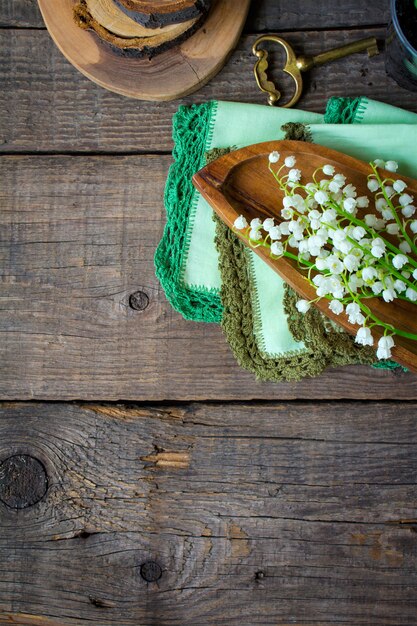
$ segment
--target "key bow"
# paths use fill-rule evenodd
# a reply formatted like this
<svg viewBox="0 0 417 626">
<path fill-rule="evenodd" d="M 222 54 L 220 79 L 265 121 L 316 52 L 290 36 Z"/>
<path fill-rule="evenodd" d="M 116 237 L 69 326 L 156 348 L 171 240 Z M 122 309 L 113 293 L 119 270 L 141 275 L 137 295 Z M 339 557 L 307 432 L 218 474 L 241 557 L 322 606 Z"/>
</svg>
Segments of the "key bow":
<svg viewBox="0 0 417 626">
<path fill-rule="evenodd" d="M 269 104 L 274 105 L 280 99 L 281 95 L 273 82 L 268 79 L 266 72 L 268 68 L 268 53 L 263 49 L 257 47 L 264 41 L 271 41 L 277 43 L 283 47 L 286 53 L 286 62 L 282 70 L 292 77 L 295 83 L 295 94 L 288 103 L 281 105 L 285 108 L 290 107 L 298 101 L 302 93 L 302 84 L 301 72 L 308 71 L 314 66 L 337 60 L 349 55 L 367 50 L 369 57 L 379 54 L 377 40 L 373 37 L 371 37 L 359 40 L 334 48 L 313 56 L 304 56 L 296 57 L 293 49 L 286 41 L 277 36 L 268 34 L 260 37 L 255 41 L 251 51 L 259 58 L 254 67 L 254 72 L 257 83 L 261 91 L 268 93 L 268 100 Z"/>
<path fill-rule="evenodd" d="M 253 54 L 259 58 L 255 65 L 254 70 L 255 79 L 261 91 L 268 94 L 268 101 L 270 105 L 276 104 L 281 97 L 281 94 L 272 81 L 268 79 L 267 73 L 268 65 L 268 53 L 265 49 L 257 47 L 263 42 L 270 41 L 278 44 L 284 48 L 286 55 L 286 61 L 282 70 L 292 77 L 295 83 L 295 92 L 292 98 L 285 104 L 281 106 L 284 108 L 289 108 L 295 104 L 299 99 L 302 93 L 303 84 L 301 74 L 301 68 L 298 63 L 305 61 L 301 58 L 297 59 L 293 49 L 285 40 L 275 35 L 263 35 L 254 42 L 252 49 Z"/>
</svg>

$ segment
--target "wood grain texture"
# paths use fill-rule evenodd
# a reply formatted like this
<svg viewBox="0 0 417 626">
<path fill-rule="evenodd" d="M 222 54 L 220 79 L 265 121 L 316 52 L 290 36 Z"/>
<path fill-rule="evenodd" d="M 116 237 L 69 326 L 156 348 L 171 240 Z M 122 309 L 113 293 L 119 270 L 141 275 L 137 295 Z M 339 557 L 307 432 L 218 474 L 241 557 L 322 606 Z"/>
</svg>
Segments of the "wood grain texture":
<svg viewBox="0 0 417 626">
<path fill-rule="evenodd" d="M 305 2 L 301 0 L 252 0 L 252 5 L 247 27 L 248 32 L 293 30 L 306 29 L 344 27 L 356 27 L 387 23 L 389 18 L 388 1 L 384 0 L 378 0 L 371 2 L 367 0 L 347 0 L 335 10 L 334 0 L 322 0 L 318 2 Z M 0 26 L 31 27 L 44 27 L 43 21 L 37 6 L 37 0 L 3 0 L 0 4 Z M 325 15 L 325 24 L 322 23 Z"/>
<path fill-rule="evenodd" d="M 352 367 L 296 384 L 269 385 L 258 383 L 237 367 L 217 327 L 184 322 L 168 305 L 153 274 L 153 254 L 164 224 L 162 197 L 170 156 L 118 156 L 110 153 L 170 151 L 171 116 L 178 104 L 131 103 L 90 83 L 67 63 L 44 31 L 0 31 L 0 78 L 5 97 L 0 99 L 1 149 L 7 152 L 86 152 L 85 156 L 9 156 L 0 161 L 0 268 L 1 396 L 9 398 L 94 399 L 213 399 L 210 404 L 92 405 L 20 403 L 0 405 L 0 623 L 27 626 L 336 626 L 415 626 L 417 613 L 416 402 L 318 402 L 324 398 L 417 400 L 416 377 Z M 254 0 L 246 31 L 344 27 L 380 24 L 387 20 L 387 1 L 348 0 L 338 7 L 330 0 L 303 2 L 299 0 Z M 370 62 L 359 56 L 311 75 L 300 108 L 322 111 L 327 96 L 366 94 L 417 111 L 416 99 L 386 78 L 381 57 Z M 250 36 L 244 39 L 221 74 L 187 103 L 214 97 L 264 103 L 251 78 Z M 354 30 L 290 33 L 289 40 L 310 52 L 382 31 Z M 35 0 L 1 0 L 0 26 L 43 28 Z M 279 403 L 243 402 L 254 399 L 277 399 Z M 312 402 L 285 402 L 304 397 Z M 221 402 L 234 397 L 240 404 Z"/>
<path fill-rule="evenodd" d="M 288 624 L 415 626 L 417 566 L 416 474 L 417 470 L 416 403 L 405 405 L 400 412 L 395 404 L 296 403 L 290 407 L 282 404 L 196 405 L 170 407 L 16 404 L 2 405 L 0 415 L 0 459 L 15 453 L 35 456 L 47 470 L 50 488 L 39 503 L 19 511 L 0 504 L 0 552 L 4 566 L 0 582 L 0 623 L 49 626 L 53 624 L 139 626 L 216 626 Z M 146 583 L 141 574 L 144 562 L 148 578 L 160 573 L 158 581 Z"/>
<path fill-rule="evenodd" d="M 319 2 L 306 2 L 302 0 L 253 0 L 251 12 L 248 21 L 249 28 L 258 31 L 273 31 L 277 32 L 285 30 L 329 29 L 341 27 L 345 28 L 349 27 L 353 28 L 379 24 L 383 25 L 389 22 L 389 3 L 385 0 L 376 0 L 372 2 L 365 0 L 349 0 L 340 5 L 336 5 L 334 0 L 319 0 Z"/>
<path fill-rule="evenodd" d="M 7 30 L 0 33 L 0 54 L 3 61 L 0 67 L 0 78 L 7 96 L 0 101 L 0 150 L 8 152 L 42 151 L 65 152 L 83 151 L 128 152 L 170 151 L 172 147 L 171 134 L 171 119 L 178 106 L 183 103 L 199 102 L 213 98 L 266 104 L 265 96 L 258 90 L 252 71 L 255 58 L 251 53 L 254 36 L 244 37 L 221 73 L 195 95 L 173 103 L 136 103 L 102 89 L 85 78 L 67 62 L 44 31 Z M 357 54 L 340 61 L 314 69 L 304 77 L 305 89 L 298 108 L 322 112 L 329 96 L 365 95 L 417 112 L 417 102 L 414 94 L 401 89 L 385 74 L 383 54 L 368 60 L 367 54 Z M 366 36 L 381 36 L 384 32 L 379 29 L 368 29 L 363 31 L 346 31 L 286 34 L 296 49 L 310 54 Z M 277 84 L 294 89 L 279 76 L 275 76 Z"/>
<path fill-rule="evenodd" d="M 1 158 L 0 214 L 2 237 L 0 265 L 3 269 L 0 318 L 2 374 L 0 378 L 0 397 L 7 399 L 147 399 L 339 398 L 375 398 L 408 399 L 417 398 L 417 378 L 409 373 L 401 376 L 368 368 L 346 368 L 295 384 L 261 384 L 236 365 L 219 327 L 185 321 L 169 306 L 154 274 L 153 257 L 165 220 L 162 198 L 170 157 L 144 156 L 51 157 L 10 156 Z M 129 305 L 131 295 L 143 291 L 150 300 L 142 311 Z"/>
<path fill-rule="evenodd" d="M 37 0 L 3 0 L 0 4 L 0 27 L 34 28 L 45 28 L 44 24 L 38 5 Z"/>
</svg>

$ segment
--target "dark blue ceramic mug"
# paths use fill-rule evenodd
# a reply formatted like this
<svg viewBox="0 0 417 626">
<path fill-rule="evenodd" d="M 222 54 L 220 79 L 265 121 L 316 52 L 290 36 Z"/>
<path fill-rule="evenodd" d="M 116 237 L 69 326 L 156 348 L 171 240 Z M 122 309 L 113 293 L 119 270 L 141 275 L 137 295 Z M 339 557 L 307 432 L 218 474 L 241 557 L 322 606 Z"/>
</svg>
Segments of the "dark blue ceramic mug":
<svg viewBox="0 0 417 626">
<path fill-rule="evenodd" d="M 387 73 L 401 86 L 412 91 L 417 91 L 417 0 L 390 0 L 391 16 L 391 22 L 388 27 L 385 49 L 385 63 Z"/>
</svg>

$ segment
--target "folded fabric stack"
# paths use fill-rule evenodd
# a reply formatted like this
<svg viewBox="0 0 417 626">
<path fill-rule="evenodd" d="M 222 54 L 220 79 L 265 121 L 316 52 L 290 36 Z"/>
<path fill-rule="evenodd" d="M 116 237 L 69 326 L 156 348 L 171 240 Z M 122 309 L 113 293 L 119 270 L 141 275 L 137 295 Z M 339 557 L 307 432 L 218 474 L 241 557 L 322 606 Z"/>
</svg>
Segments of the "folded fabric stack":
<svg viewBox="0 0 417 626">
<path fill-rule="evenodd" d="M 353 339 L 313 309 L 301 318 L 295 306 L 296 297 L 280 277 L 253 252 L 239 241 L 234 233 L 218 220 L 214 220 L 211 208 L 192 186 L 191 178 L 207 161 L 227 151 L 263 141 L 288 138 L 314 142 L 367 161 L 377 158 L 397 160 L 402 174 L 417 178 L 417 160 L 414 155 L 417 138 L 417 115 L 391 106 L 363 98 L 331 98 L 324 115 L 296 110 L 216 101 L 189 107 L 180 107 L 173 121 L 174 163 L 170 170 L 165 193 L 167 224 L 155 257 L 157 275 L 172 306 L 188 320 L 222 323 L 226 337 L 240 365 L 252 371 L 262 380 L 294 380 L 318 374 L 327 366 L 358 363 L 374 364 L 375 354 L 371 348 L 356 345 Z M 386 362 L 384 367 L 395 367 L 396 363 Z"/>
<path fill-rule="evenodd" d="M 116 51 L 126 56 L 145 57 L 152 57 L 182 42 L 193 34 L 203 23 L 211 4 L 211 0 L 173 0 L 169 2 L 163 0 L 99 0 L 79 0 L 75 6 L 74 13 L 75 21 L 81 28 L 93 30 L 102 42 L 111 46 Z"/>
</svg>

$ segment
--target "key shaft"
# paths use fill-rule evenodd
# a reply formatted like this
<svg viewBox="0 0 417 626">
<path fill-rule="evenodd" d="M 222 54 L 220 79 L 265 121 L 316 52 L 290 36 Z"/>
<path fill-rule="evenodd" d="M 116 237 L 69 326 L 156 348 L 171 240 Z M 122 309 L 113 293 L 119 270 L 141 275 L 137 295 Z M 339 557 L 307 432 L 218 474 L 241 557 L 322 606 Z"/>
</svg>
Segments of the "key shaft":
<svg viewBox="0 0 417 626">
<path fill-rule="evenodd" d="M 312 67 L 334 61 L 356 53 L 367 51 L 369 58 L 379 53 L 377 42 L 377 40 L 373 37 L 363 39 L 338 47 L 329 50 L 314 56 L 301 56 L 296 58 L 296 66 L 301 71 L 309 71 Z"/>
</svg>

